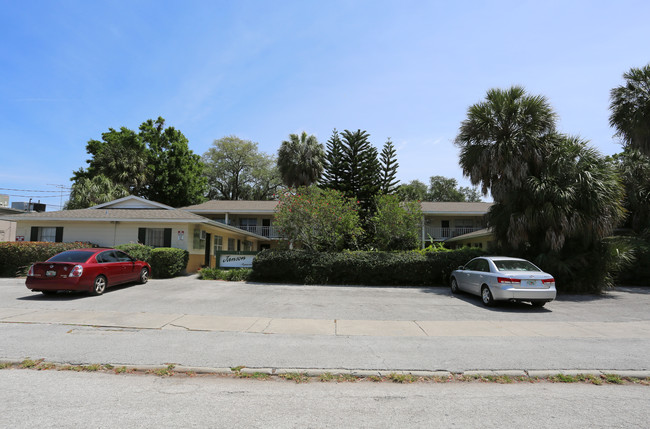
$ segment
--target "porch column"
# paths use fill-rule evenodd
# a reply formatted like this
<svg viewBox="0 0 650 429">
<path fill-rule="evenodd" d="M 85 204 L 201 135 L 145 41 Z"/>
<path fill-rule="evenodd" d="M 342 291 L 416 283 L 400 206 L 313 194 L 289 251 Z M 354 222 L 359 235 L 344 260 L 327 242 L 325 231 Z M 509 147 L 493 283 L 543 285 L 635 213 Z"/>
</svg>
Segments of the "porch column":
<svg viewBox="0 0 650 429">
<path fill-rule="evenodd" d="M 423 214 L 422 218 L 421 241 L 421 248 L 424 249 L 425 247 L 425 218 Z"/>
</svg>

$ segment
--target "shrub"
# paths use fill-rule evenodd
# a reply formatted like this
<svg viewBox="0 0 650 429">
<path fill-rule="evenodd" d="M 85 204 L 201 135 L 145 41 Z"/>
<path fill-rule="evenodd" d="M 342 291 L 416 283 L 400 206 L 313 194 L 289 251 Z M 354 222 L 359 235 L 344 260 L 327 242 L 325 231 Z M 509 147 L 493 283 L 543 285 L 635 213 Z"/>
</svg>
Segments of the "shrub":
<svg viewBox="0 0 650 429">
<path fill-rule="evenodd" d="M 333 253 L 321 253 L 298 250 L 267 250 L 257 255 L 253 262 L 252 281 L 284 282 L 304 284 L 341 284 L 380 285 L 442 285 L 448 283 L 450 272 L 471 259 L 484 253 L 480 248 L 464 248 L 445 252 L 422 252 L 418 251 L 402 252 L 367 252 L 361 251 Z"/>
<path fill-rule="evenodd" d="M 159 278 L 167 278 L 174 277 L 182 273 L 186 269 L 189 259 L 189 252 L 183 249 L 171 248 L 154 248 L 151 252 L 150 264 L 153 272 L 153 276 Z"/>
<path fill-rule="evenodd" d="M 33 242 L 0 242 L 0 276 L 5 277 L 14 277 L 18 275 L 24 275 L 31 264 L 44 261 L 57 254 L 64 251 L 73 249 L 93 247 L 98 247 L 97 245 L 84 242 L 62 243 L 40 242 Z"/>
<path fill-rule="evenodd" d="M 248 280 L 252 272 L 252 269 L 230 269 L 208 268 L 204 268 L 199 271 L 199 278 L 206 280 L 216 280 L 239 281 L 244 281 Z"/>
<path fill-rule="evenodd" d="M 130 243 L 116 246 L 115 248 L 124 251 L 132 257 L 136 259 L 150 263 L 151 261 L 151 254 L 154 247 L 144 245 L 137 243 Z"/>
</svg>

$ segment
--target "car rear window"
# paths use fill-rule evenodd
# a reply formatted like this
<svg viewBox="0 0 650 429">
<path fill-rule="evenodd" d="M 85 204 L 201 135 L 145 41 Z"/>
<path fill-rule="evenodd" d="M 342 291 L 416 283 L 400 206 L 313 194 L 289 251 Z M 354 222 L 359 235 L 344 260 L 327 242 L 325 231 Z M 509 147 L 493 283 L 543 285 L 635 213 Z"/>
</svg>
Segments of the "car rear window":
<svg viewBox="0 0 650 429">
<path fill-rule="evenodd" d="M 66 262 L 83 263 L 87 261 L 95 252 L 91 251 L 66 251 L 51 257 L 53 258 L 48 259 L 48 262 Z"/>
<path fill-rule="evenodd" d="M 522 260 L 492 260 L 499 271 L 541 271 L 541 270 L 528 261 Z"/>
</svg>

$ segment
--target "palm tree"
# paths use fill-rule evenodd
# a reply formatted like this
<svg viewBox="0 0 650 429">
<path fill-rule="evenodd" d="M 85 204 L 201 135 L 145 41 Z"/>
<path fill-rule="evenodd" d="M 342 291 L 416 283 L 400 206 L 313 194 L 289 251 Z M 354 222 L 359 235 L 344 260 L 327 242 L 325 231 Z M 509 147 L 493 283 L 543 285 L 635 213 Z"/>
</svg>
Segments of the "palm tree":
<svg viewBox="0 0 650 429">
<path fill-rule="evenodd" d="M 505 198 L 511 186 L 520 186 L 529 175 L 536 172 L 542 165 L 542 156 L 546 142 L 544 137 L 554 132 L 556 116 L 545 97 L 527 95 L 522 87 L 514 86 L 507 90 L 493 89 L 488 91 L 485 100 L 470 107 L 467 119 L 461 123 L 460 131 L 454 142 L 460 149 L 460 164 L 465 175 L 469 177 L 473 185 L 481 185 L 484 196 L 490 189 L 495 199 Z"/>
<path fill-rule="evenodd" d="M 69 200 L 66 204 L 65 209 L 69 210 L 87 208 L 99 204 L 107 202 L 130 195 L 128 191 L 123 185 L 116 184 L 109 178 L 103 175 L 98 175 L 91 178 L 79 177 L 72 186 Z"/>
<path fill-rule="evenodd" d="M 289 187 L 293 187 L 308 186 L 319 181 L 324 168 L 325 154 L 323 145 L 318 142 L 315 136 L 309 135 L 303 131 L 300 135 L 294 134 L 289 134 L 289 140 L 283 141 L 278 151 L 277 165 L 284 184 Z"/>
<path fill-rule="evenodd" d="M 490 90 L 485 101 L 470 107 L 467 118 L 462 124 L 455 142 L 461 149 L 460 164 L 475 186 L 480 184 L 484 193 L 491 192 L 495 202 L 488 214 L 488 221 L 502 250 L 529 258 L 562 279 L 561 283 L 572 282 L 574 290 L 599 290 L 608 280 L 607 264 L 601 263 L 606 253 L 602 243 L 623 217 L 624 211 L 622 206 L 623 188 L 613 165 L 581 139 L 557 133 L 555 129 L 555 114 L 544 97 L 526 95 L 523 89 L 515 87 L 508 90 Z"/>
<path fill-rule="evenodd" d="M 620 136 L 628 147 L 639 150 L 646 155 L 650 155 L 650 64 L 640 68 L 632 68 L 622 76 L 626 81 L 625 85 L 612 89 L 610 93 L 611 102 L 610 106 L 611 114 L 609 120 L 610 125 L 617 130 L 616 135 Z"/>
</svg>

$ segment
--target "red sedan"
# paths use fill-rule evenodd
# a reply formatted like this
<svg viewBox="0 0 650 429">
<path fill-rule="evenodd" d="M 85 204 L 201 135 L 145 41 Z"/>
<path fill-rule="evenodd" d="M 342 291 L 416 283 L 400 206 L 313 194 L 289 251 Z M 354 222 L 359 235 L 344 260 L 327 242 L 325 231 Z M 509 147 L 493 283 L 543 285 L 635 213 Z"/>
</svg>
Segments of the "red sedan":
<svg viewBox="0 0 650 429">
<path fill-rule="evenodd" d="M 99 248 L 89 248 L 64 251 L 54 256 L 44 262 L 36 263 L 31 266 L 27 275 L 26 286 L 30 290 L 47 294 L 53 294 L 59 291 L 87 291 L 94 295 L 101 295 L 107 287 L 132 282 L 146 283 L 152 269 L 147 262 L 137 260 L 117 249 Z"/>
</svg>

